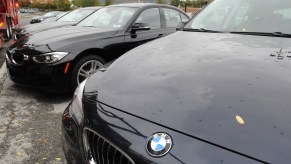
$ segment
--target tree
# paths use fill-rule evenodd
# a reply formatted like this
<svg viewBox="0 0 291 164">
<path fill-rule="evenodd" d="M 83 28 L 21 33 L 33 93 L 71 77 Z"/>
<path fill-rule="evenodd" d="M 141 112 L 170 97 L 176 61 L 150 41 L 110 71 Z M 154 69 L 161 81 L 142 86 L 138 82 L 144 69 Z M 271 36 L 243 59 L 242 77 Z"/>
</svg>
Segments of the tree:
<svg viewBox="0 0 291 164">
<path fill-rule="evenodd" d="M 81 3 L 82 1 L 81 5 L 82 3 L 82 7 L 87 7 L 96 5 L 95 4 L 95 0 L 82 0 Z"/>
<path fill-rule="evenodd" d="M 82 7 L 82 0 L 75 0 L 71 2 L 74 4 L 73 5 L 77 7 Z"/>
<path fill-rule="evenodd" d="M 84 7 L 95 6 L 99 6 L 99 0 L 75 0 L 71 2 L 75 5 L 73 6 L 80 7 Z"/>
<path fill-rule="evenodd" d="M 172 6 L 178 7 L 180 4 L 180 0 L 172 0 L 171 3 Z"/>
<path fill-rule="evenodd" d="M 37 0 L 33 0 L 29 7 L 34 8 L 39 8 L 40 4 L 41 3 Z"/>
<path fill-rule="evenodd" d="M 113 1 L 114 0 L 105 0 L 105 6 L 111 5 Z"/>
<path fill-rule="evenodd" d="M 95 6 L 99 6 L 100 4 L 99 0 L 95 0 Z"/>
<path fill-rule="evenodd" d="M 159 4 L 165 4 L 165 0 L 156 0 L 156 3 Z"/>
<path fill-rule="evenodd" d="M 20 1 L 20 6 L 23 7 L 29 7 L 31 3 L 31 1 L 29 0 L 20 0 L 19 3 Z"/>
<path fill-rule="evenodd" d="M 66 11 L 70 10 L 71 2 L 70 4 L 69 0 L 55 0 L 54 2 L 57 7 L 57 10 L 62 11 Z"/>
</svg>

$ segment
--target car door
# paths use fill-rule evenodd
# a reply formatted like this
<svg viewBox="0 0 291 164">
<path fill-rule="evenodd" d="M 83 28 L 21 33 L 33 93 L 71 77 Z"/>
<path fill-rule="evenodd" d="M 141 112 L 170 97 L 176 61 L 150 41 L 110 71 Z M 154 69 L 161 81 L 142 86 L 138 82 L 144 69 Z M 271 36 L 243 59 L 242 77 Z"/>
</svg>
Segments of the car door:
<svg viewBox="0 0 291 164">
<path fill-rule="evenodd" d="M 142 11 L 137 17 L 130 27 L 134 24 L 137 23 L 148 23 L 150 27 L 150 30 L 137 31 L 133 32 L 129 27 L 129 30 L 125 32 L 125 44 L 128 49 L 131 49 L 138 46 L 150 41 L 161 37 L 164 36 L 165 32 L 164 25 L 162 22 L 161 12 L 159 7 L 150 7 L 152 8 L 147 8 Z"/>
<path fill-rule="evenodd" d="M 176 28 L 179 23 L 182 22 L 188 22 L 190 18 L 182 12 L 178 10 L 172 8 L 168 8 L 164 7 L 163 6 L 162 11 L 164 17 L 165 23 L 165 31 L 166 35 L 171 34 L 175 32 L 176 32 Z"/>
</svg>

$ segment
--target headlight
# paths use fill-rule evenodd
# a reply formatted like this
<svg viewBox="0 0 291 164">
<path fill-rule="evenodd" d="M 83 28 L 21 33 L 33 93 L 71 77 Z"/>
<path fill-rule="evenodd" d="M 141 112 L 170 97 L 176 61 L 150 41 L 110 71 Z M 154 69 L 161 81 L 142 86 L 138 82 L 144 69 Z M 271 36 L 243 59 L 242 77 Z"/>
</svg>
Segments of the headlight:
<svg viewBox="0 0 291 164">
<path fill-rule="evenodd" d="M 79 125 L 83 122 L 84 115 L 83 112 L 83 105 L 82 100 L 84 89 L 87 79 L 85 80 L 81 83 L 79 85 L 75 91 L 74 94 L 73 103 L 72 101 L 71 111 L 74 118 L 75 118 Z"/>
<path fill-rule="evenodd" d="M 45 18 L 41 18 L 40 21 L 43 21 L 44 19 Z"/>
<path fill-rule="evenodd" d="M 50 52 L 52 53 L 47 53 L 35 56 L 34 58 L 33 56 L 33 60 L 38 63 L 47 63 L 49 64 L 54 63 L 61 60 L 63 58 L 69 53 L 67 52 Z"/>
</svg>

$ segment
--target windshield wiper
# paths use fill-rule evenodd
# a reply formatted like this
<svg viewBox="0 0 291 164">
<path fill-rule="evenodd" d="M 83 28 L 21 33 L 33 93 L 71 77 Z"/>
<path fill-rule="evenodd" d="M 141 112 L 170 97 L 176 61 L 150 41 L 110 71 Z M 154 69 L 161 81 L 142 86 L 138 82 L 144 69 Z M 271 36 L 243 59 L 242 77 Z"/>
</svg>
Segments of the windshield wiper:
<svg viewBox="0 0 291 164">
<path fill-rule="evenodd" d="M 265 36 L 269 36 L 282 37 L 291 38 L 291 34 L 288 34 L 280 32 L 266 33 L 268 32 L 238 32 L 234 31 L 229 33 L 237 34 L 250 35 Z"/>
<path fill-rule="evenodd" d="M 202 28 L 197 29 L 187 28 L 183 28 L 182 31 L 186 31 L 197 32 L 205 32 L 218 33 L 222 33 L 222 31 L 209 30 Z"/>
</svg>

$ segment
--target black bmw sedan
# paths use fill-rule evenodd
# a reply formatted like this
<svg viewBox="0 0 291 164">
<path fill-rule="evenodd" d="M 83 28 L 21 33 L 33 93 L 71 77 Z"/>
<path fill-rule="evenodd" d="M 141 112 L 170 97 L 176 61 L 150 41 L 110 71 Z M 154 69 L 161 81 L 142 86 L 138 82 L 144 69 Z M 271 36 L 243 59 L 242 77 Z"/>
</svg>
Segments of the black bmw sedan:
<svg viewBox="0 0 291 164">
<path fill-rule="evenodd" d="M 78 24 L 78 23 L 86 18 L 93 13 L 101 8 L 102 7 L 84 7 L 86 8 L 82 8 L 76 9 L 73 11 L 55 21 L 51 22 L 46 22 L 35 24 L 28 25 L 18 29 L 16 33 L 16 38 L 19 39 L 23 36 L 27 35 L 31 35 L 31 34 L 43 31 L 50 29 L 59 28 L 67 26 L 72 26 Z"/>
<path fill-rule="evenodd" d="M 79 85 L 72 102 L 65 111 L 62 118 L 63 130 L 63 147 L 68 161 L 74 163 L 127 163 L 145 164 L 149 163 L 180 164 L 236 164 L 269 163 L 284 164 L 291 163 L 291 118 L 291 53 L 291 1 L 279 0 L 248 0 L 215 0 L 199 13 L 180 31 L 168 36 L 141 46 L 130 51 L 118 59 L 106 69 L 101 69 Z"/>
<path fill-rule="evenodd" d="M 142 3 L 138 4 L 123 4 L 110 6 L 102 8 L 85 19 L 75 26 L 47 30 L 23 37 L 11 45 L 7 51 L 7 66 L 10 77 L 14 82 L 24 85 L 35 86 L 43 88 L 48 88 L 49 91 L 67 91 L 71 88 L 75 88 L 78 84 L 105 64 L 117 58 L 129 50 L 147 42 L 167 35 L 175 32 L 177 24 L 180 22 L 189 20 L 188 16 L 183 12 L 177 8 L 167 5 L 149 4 Z"/>
</svg>

